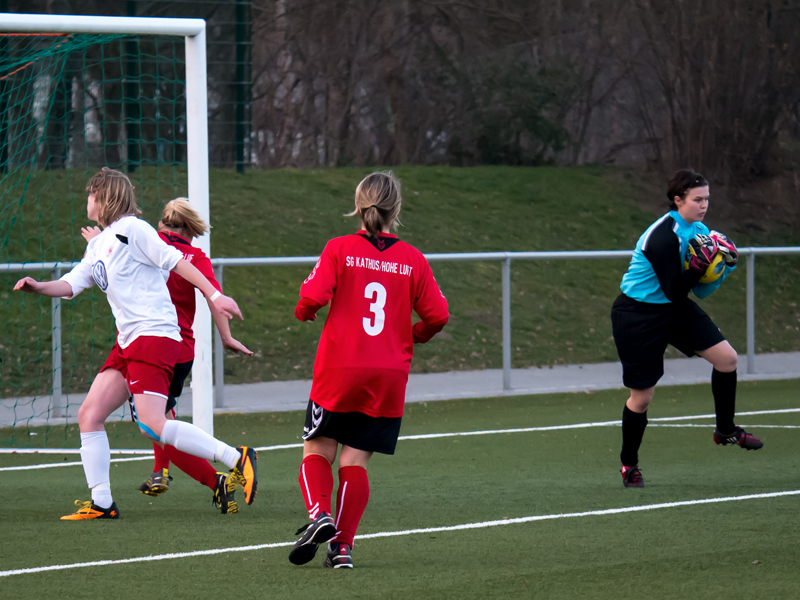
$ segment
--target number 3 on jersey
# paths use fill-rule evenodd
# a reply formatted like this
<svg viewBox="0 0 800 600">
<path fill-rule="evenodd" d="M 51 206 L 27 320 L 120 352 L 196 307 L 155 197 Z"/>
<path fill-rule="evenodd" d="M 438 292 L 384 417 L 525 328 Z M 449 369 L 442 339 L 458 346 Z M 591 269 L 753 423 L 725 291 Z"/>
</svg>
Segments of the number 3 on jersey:
<svg viewBox="0 0 800 600">
<path fill-rule="evenodd" d="M 373 313 L 373 317 L 364 317 L 362 321 L 365 332 L 371 336 L 376 336 L 381 333 L 384 327 L 385 319 L 384 307 L 386 302 L 386 290 L 384 286 L 377 282 L 372 282 L 365 287 L 364 298 L 371 300 L 369 311 Z"/>
</svg>

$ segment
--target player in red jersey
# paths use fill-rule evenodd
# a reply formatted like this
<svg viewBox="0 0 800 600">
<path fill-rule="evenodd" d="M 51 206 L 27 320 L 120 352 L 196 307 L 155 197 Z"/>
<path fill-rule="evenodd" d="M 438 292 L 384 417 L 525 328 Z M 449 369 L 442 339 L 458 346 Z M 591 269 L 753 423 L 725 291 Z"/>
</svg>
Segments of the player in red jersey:
<svg viewBox="0 0 800 600">
<path fill-rule="evenodd" d="M 197 287 L 226 318 L 243 318 L 234 300 L 221 294 L 180 252 L 164 243 L 153 228 L 141 219 L 132 184 L 121 171 L 104 168 L 87 183 L 87 217 L 103 226 L 103 231 L 91 240 L 82 261 L 58 281 L 39 282 L 29 277 L 19 280 L 13 290 L 71 299 L 83 290 L 96 285 L 105 293 L 113 313 L 118 333 L 116 343 L 92 385 L 79 411 L 78 419 L 81 435 L 81 459 L 88 486 L 91 490 L 91 500 L 75 503 L 81 508 L 61 520 L 119 519 L 119 512 L 111 494 L 110 479 L 110 449 L 104 421 L 133 394 L 140 430 L 150 438 L 202 458 L 221 461 L 232 469 L 231 479 L 243 486 L 248 505 L 253 501 L 257 489 L 256 452 L 249 446 L 231 447 L 190 423 L 164 418 L 169 387 L 181 342 L 175 307 L 171 300 L 162 271 L 174 271 Z"/>
<path fill-rule="evenodd" d="M 449 315 L 447 304 L 422 253 L 389 232 L 398 225 L 401 204 L 400 183 L 390 172 L 378 172 L 368 175 L 356 188 L 354 211 L 346 216 L 360 215 L 363 228 L 354 234 L 330 240 L 313 270 L 302 286 L 295 316 L 302 321 L 314 320 L 319 309 L 331 302 L 316 356 L 312 388 L 304 428 L 304 456 L 300 469 L 299 484 L 311 522 L 296 533 L 301 535 L 289 555 L 290 562 L 300 565 L 312 560 L 320 543 L 329 542 L 325 567 L 352 568 L 352 542 L 369 498 L 369 485 L 366 468 L 373 453 L 395 454 L 414 343 L 426 343 L 446 325 Z M 336 517 L 331 516 L 332 466 L 340 445 Z M 423 319 L 412 326 L 412 309 Z"/>
<path fill-rule="evenodd" d="M 222 514 L 231 514 L 239 511 L 234 497 L 236 485 L 226 473 L 218 472 L 208 461 L 180 451 L 169 445 L 163 445 L 153 442 L 155 461 L 152 475 L 138 488 L 141 493 L 151 496 L 157 496 L 168 491 L 170 482 L 169 467 L 171 463 L 213 491 L 212 503 L 220 508 Z M 201 236 L 209 230 L 209 226 L 191 206 L 186 198 L 178 198 L 165 204 L 158 227 L 159 236 L 164 242 L 180 251 L 184 259 L 194 265 L 218 291 L 222 292 L 220 284 L 216 279 L 210 260 L 202 250 L 192 245 L 190 240 Z M 167 419 L 174 419 L 177 399 L 183 391 L 185 380 L 193 366 L 195 342 L 192 329 L 196 308 L 195 285 L 171 271 L 166 284 L 175 307 L 182 341 L 169 390 L 166 412 Z M 219 330 L 223 347 L 236 353 L 240 352 L 252 356 L 252 352 L 231 336 L 229 322 L 212 303 L 208 303 L 214 322 Z M 81 229 L 82 236 L 89 241 L 101 232 L 98 227 L 86 227 Z M 136 416 L 133 401 L 129 400 L 132 415 L 135 422 Z"/>
</svg>

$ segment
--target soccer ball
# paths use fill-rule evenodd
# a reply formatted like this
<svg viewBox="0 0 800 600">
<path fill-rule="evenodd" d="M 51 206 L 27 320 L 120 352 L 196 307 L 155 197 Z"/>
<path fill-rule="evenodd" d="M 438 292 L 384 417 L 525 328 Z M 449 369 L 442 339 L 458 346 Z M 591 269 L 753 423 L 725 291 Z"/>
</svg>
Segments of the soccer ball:
<svg viewBox="0 0 800 600">
<path fill-rule="evenodd" d="M 702 277 L 700 278 L 699 283 L 704 284 L 712 283 L 718 280 L 724 272 L 725 266 L 724 256 L 722 252 L 718 252 L 715 256 L 712 262 L 708 267 Z M 687 259 L 684 264 L 684 270 L 688 270 L 690 266 Z"/>
</svg>

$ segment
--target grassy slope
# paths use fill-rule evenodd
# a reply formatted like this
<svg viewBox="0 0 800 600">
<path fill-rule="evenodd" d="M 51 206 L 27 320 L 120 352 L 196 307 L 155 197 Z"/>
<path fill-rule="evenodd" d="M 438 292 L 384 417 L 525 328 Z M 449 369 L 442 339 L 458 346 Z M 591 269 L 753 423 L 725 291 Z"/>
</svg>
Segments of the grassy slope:
<svg viewBox="0 0 800 600">
<path fill-rule="evenodd" d="M 321 570 L 318 559 L 304 568 L 291 567 L 282 548 L 151 563 L 89 568 L 0 579 L 0 587 L 12 587 L 17 598 L 139 598 L 162 580 L 170 598 L 212 598 L 235 586 L 237 595 L 279 598 L 315 598 L 323 587 L 326 595 L 359 598 L 484 598 L 488 597 L 637 598 L 644 589 L 653 598 L 718 598 L 734 587 L 743 597 L 796 598 L 798 496 L 623 514 L 535 522 L 522 525 L 356 541 L 356 570 L 345 575 Z M 787 414 L 741 418 L 766 442 L 759 453 L 713 446 L 709 428 L 649 428 L 640 454 L 648 487 L 631 491 L 621 487 L 617 473 L 620 429 L 612 427 L 409 441 L 401 441 L 395 457 L 376 456 L 370 466 L 371 498 L 359 533 L 405 530 L 509 518 L 798 489 L 798 450 L 793 430 L 759 429 L 757 424 L 800 424 L 800 416 Z M 296 479 L 300 453 L 295 449 L 260 453 L 260 488 L 256 503 L 229 517 L 220 517 L 208 503 L 210 493 L 177 471 L 169 494 L 153 500 L 134 491 L 148 471 L 149 462 L 114 463 L 111 483 L 123 518 L 117 522 L 63 523 L 56 518 L 87 493 L 80 467 L 2 473 L 0 570 L 287 541 L 305 519 Z M 593 393 L 469 400 L 409 405 L 404 420 L 403 435 L 604 421 L 618 418 L 622 399 L 618 390 Z M 222 439 L 262 445 L 298 442 L 301 412 L 265 415 L 223 416 L 215 424 Z M 738 403 L 740 411 L 797 407 L 797 381 L 742 383 Z M 656 417 L 709 413 L 710 389 L 705 385 L 661 389 L 650 415 Z M 0 466 L 59 461 L 61 457 L 0 455 Z M 114 427 L 114 446 L 137 440 L 125 425 Z"/>
<path fill-rule="evenodd" d="M 441 167 L 408 167 L 395 169 L 405 185 L 401 237 L 426 252 L 473 252 L 478 251 L 628 249 L 658 214 L 638 209 L 637 200 L 651 193 L 623 171 L 594 168 L 579 169 L 483 167 L 464 169 Z M 241 177 L 226 171 L 211 171 L 212 252 L 215 257 L 318 255 L 328 238 L 352 232 L 357 223 L 340 215 L 351 210 L 353 191 L 365 168 L 307 171 L 252 171 Z M 627 260 L 582 261 L 516 262 L 512 264 L 513 366 L 616 360 L 608 314 Z M 226 382 L 245 382 L 309 377 L 323 319 L 313 324 L 298 324 L 291 313 L 307 267 L 284 268 L 233 268 L 225 270 L 225 290 L 239 300 L 247 321 L 233 325 L 234 335 L 257 352 L 256 360 L 227 355 L 225 363 Z M 433 270 L 451 305 L 452 318 L 443 335 L 415 351 L 414 372 L 500 367 L 500 272 L 498 263 L 437 263 Z M 44 197 L 66 197 L 68 184 L 76 195 L 75 203 L 55 203 L 38 222 L 41 205 L 27 204 L 20 209 L 27 227 L 12 228 L 5 259 L 80 258 L 84 243 L 75 237 L 83 219 L 82 175 L 72 173 L 46 185 Z M 0 296 L 6 324 L 3 357 L 4 395 L 14 395 L 23 379 L 33 372 L 40 394 L 49 390 L 49 300 L 27 298 L 21 310 L 20 299 L 4 292 Z M 757 281 L 757 351 L 799 350 L 800 257 L 758 258 Z M 113 331 L 105 302 L 86 299 L 64 305 L 66 350 L 65 377 L 76 389 L 84 389 L 109 348 Z M 703 305 L 736 347 L 744 351 L 745 275 L 743 268 Z M 140 185 L 148 206 L 145 216 L 155 222 L 158 203 L 182 193 L 181 175 L 144 169 L 137 177 L 162 181 L 159 185 Z M 800 238 L 777 226 L 769 236 L 737 232 L 736 243 L 770 245 L 799 244 Z M 707 224 L 715 227 L 713 208 Z"/>
</svg>

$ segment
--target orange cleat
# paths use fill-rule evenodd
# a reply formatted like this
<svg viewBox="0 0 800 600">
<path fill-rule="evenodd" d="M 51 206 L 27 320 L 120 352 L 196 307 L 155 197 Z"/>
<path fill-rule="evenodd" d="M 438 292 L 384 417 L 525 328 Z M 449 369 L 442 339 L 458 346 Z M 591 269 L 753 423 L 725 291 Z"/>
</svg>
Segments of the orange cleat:
<svg viewBox="0 0 800 600">
<path fill-rule="evenodd" d="M 248 505 L 253 503 L 257 490 L 257 474 L 256 470 L 257 454 L 252 447 L 244 446 L 237 448 L 241 454 L 240 458 L 232 470 L 230 477 L 232 481 L 242 486 L 245 494 L 245 500 Z"/>
<path fill-rule="evenodd" d="M 96 505 L 91 501 L 84 501 L 76 500 L 75 505 L 80 507 L 78 511 L 68 515 L 62 516 L 60 520 L 76 520 L 99 519 L 119 519 L 119 512 L 114 502 L 109 508 L 104 509 Z"/>
</svg>

